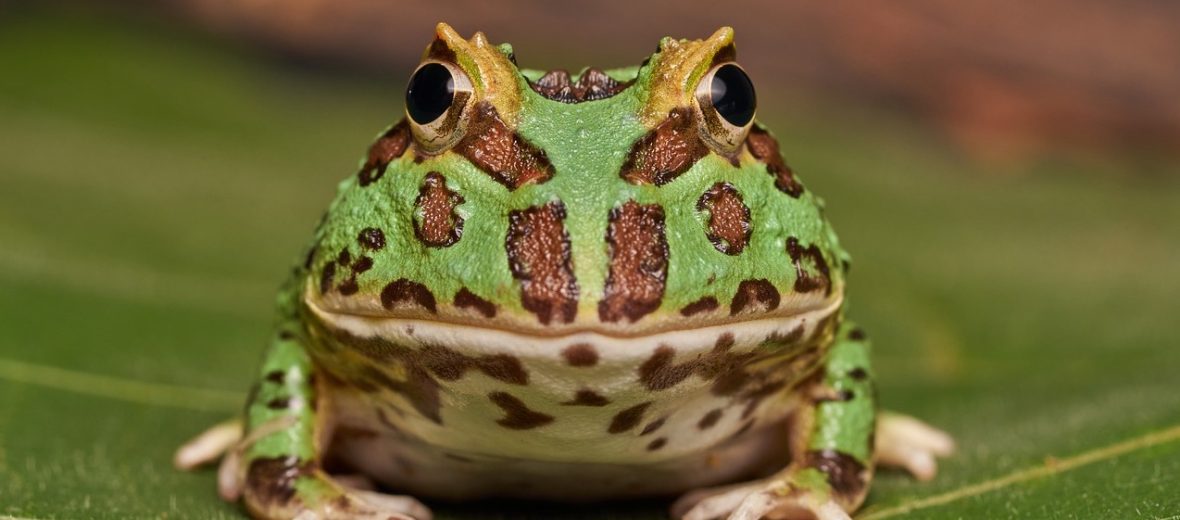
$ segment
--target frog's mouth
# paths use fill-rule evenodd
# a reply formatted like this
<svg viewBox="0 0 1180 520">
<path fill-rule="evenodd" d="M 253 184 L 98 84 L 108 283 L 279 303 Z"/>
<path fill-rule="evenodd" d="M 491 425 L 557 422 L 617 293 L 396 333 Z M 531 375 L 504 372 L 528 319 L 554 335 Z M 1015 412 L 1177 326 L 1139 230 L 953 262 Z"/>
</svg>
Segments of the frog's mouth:
<svg viewBox="0 0 1180 520">
<path fill-rule="evenodd" d="M 502 313 L 492 318 L 465 308 L 450 308 L 435 304 L 434 310 L 409 306 L 390 310 L 355 306 L 339 308 L 331 299 L 318 299 L 315 291 L 308 291 L 304 300 L 304 309 L 311 321 L 326 330 L 352 338 L 380 338 L 400 344 L 445 345 L 475 351 L 533 350 L 537 353 L 563 351 L 581 345 L 594 345 L 597 349 L 617 350 L 617 354 L 628 358 L 628 350 L 650 356 L 651 349 L 636 348 L 641 345 L 670 346 L 679 350 L 712 349 L 724 338 L 736 343 L 794 342 L 831 333 L 839 318 L 843 299 L 841 290 L 828 296 L 789 299 L 772 311 L 733 316 L 694 319 L 681 316 L 664 317 L 654 314 L 647 317 L 648 323 L 633 324 L 629 327 L 596 322 L 565 324 L 559 327 L 540 327 L 533 315 L 524 313 L 513 315 Z"/>
</svg>

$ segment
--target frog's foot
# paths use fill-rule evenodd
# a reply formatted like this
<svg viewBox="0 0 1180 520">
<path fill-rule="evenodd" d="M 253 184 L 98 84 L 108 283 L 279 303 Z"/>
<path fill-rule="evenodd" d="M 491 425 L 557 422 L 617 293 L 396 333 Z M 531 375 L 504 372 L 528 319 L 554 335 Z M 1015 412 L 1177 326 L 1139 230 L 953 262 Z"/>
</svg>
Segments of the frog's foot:
<svg viewBox="0 0 1180 520">
<path fill-rule="evenodd" d="M 671 516 L 678 520 L 712 520 L 716 519 L 737 520 L 850 520 L 848 513 L 825 493 L 793 483 L 789 472 L 764 479 L 734 485 L 702 489 L 687 493 L 675 502 L 671 509 Z"/>
<path fill-rule="evenodd" d="M 903 468 L 919 480 L 925 481 L 933 478 L 937 472 L 936 457 L 945 457 L 951 455 L 955 448 L 953 438 L 948 434 L 912 417 L 894 413 L 882 413 L 878 419 L 876 434 L 876 454 L 879 464 Z"/>
<path fill-rule="evenodd" d="M 430 509 L 411 496 L 390 495 L 363 489 L 351 488 L 311 465 L 300 463 L 296 457 L 257 459 L 250 465 L 240 491 L 248 510 L 255 518 L 308 520 L 331 519 L 354 520 L 432 520 Z"/>
</svg>

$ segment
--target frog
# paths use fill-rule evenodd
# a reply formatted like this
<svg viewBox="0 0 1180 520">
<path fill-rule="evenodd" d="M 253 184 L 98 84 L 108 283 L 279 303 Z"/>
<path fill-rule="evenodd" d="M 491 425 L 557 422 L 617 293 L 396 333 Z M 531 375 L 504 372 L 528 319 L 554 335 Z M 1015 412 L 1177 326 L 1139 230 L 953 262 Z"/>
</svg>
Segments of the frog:
<svg viewBox="0 0 1180 520">
<path fill-rule="evenodd" d="M 479 31 L 467 40 L 442 22 L 407 82 L 404 115 L 379 134 L 337 193 L 277 297 L 277 320 L 241 419 L 218 425 L 177 450 L 176 465 L 188 469 L 220 459 L 218 493 L 256 518 L 431 519 L 424 502 L 506 498 L 580 504 L 643 497 L 672 497 L 669 515 L 679 520 L 783 518 L 848 519 L 864 501 L 877 465 L 894 465 L 928 480 L 955 446 L 951 436 L 912 417 L 878 412 L 868 337 L 847 315 L 845 292 L 850 260 L 825 214 L 825 205 L 786 163 L 775 136 L 757 120 L 754 82 L 736 59 L 733 29 L 725 26 L 703 40 L 662 38 L 656 51 L 636 67 L 543 71 L 518 67 L 511 44 L 494 45 Z"/>
</svg>

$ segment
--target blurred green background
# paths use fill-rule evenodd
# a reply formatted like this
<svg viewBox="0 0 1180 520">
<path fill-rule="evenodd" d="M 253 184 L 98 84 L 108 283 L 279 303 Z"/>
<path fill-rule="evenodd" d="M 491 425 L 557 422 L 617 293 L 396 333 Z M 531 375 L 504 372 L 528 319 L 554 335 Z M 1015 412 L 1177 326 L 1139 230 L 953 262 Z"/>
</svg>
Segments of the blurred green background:
<svg viewBox="0 0 1180 520">
<path fill-rule="evenodd" d="M 167 4 L 0 4 L 0 514 L 22 518 L 234 518 L 242 512 L 216 499 L 213 470 L 187 474 L 171 469 L 170 455 L 178 443 L 239 409 L 270 323 L 273 292 L 342 178 L 348 176 L 375 133 L 400 117 L 403 82 L 440 18 L 515 45 L 521 65 L 536 67 L 624 66 L 642 60 L 663 34 L 700 38 L 720 24 L 735 24 L 740 57 L 759 86 L 760 118 L 777 132 L 789 163 L 828 201 L 829 214 L 855 259 L 850 289 L 854 315 L 873 333 L 883 405 L 915 414 L 954 433 L 962 447 L 932 483 L 917 483 L 892 470 L 881 473 L 859 518 L 1180 518 L 1180 332 L 1180 164 L 1176 78 L 1180 65 L 1173 3 L 1144 2 L 1103 10 L 1095 2 L 1043 2 L 1019 12 L 1015 3 L 923 2 L 856 7 L 698 4 L 632 7 L 604 3 L 568 9 L 516 1 L 499 10 L 473 4 L 190 0 Z M 604 507 L 513 504 L 437 505 L 438 518 L 662 518 L 663 502 Z"/>
</svg>

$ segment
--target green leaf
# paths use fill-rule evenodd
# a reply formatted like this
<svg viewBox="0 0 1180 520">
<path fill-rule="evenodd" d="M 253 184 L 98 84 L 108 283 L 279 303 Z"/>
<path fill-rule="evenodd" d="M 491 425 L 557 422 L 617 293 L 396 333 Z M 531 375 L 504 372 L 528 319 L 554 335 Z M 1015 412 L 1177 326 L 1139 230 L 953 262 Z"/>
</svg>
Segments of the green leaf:
<svg viewBox="0 0 1180 520">
<path fill-rule="evenodd" d="M 238 410 L 266 336 L 275 287 L 334 190 L 375 133 L 398 116 L 397 85 L 292 71 L 154 23 L 97 16 L 19 12 L 0 21 L 0 289 L 0 514 L 26 518 L 237 518 L 241 510 L 216 498 L 214 470 L 180 473 L 169 464 L 175 446 Z M 1020 172 L 998 172 L 966 162 L 923 131 L 890 116 L 819 107 L 771 119 L 794 166 L 828 202 L 828 212 L 855 259 L 851 283 L 852 313 L 874 336 L 881 397 L 886 407 L 917 415 L 954 433 L 961 447 L 931 483 L 918 483 L 895 471 L 880 472 L 860 518 L 1175 518 L 1180 512 L 1180 352 L 1175 314 L 1180 292 L 1180 179 L 1133 175 L 1133 167 L 1177 168 L 1110 156 L 1099 166 L 1052 160 Z M 663 518 L 664 501 L 607 506 L 513 503 L 437 505 L 440 518 Z"/>
</svg>

